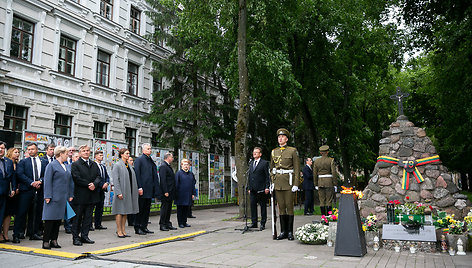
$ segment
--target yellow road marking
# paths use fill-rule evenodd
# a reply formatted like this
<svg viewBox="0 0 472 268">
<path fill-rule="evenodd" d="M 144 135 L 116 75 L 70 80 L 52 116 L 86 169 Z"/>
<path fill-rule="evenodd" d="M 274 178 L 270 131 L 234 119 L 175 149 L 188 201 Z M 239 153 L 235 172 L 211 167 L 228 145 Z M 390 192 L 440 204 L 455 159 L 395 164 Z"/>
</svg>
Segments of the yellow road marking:
<svg viewBox="0 0 472 268">
<path fill-rule="evenodd" d="M 59 257 L 73 259 L 75 259 L 86 255 L 82 254 L 66 252 L 65 252 L 53 250 L 44 250 L 46 249 L 28 247 L 11 245 L 4 244 L 0 244 L 0 249 L 5 249 L 15 251 L 26 252 L 30 252 L 43 255 Z"/>
<path fill-rule="evenodd" d="M 140 247 L 142 246 L 156 244 L 169 241 L 186 238 L 206 233 L 206 231 L 199 231 L 197 232 L 180 235 L 164 238 L 137 243 L 131 244 L 105 249 L 94 251 L 84 253 L 87 254 L 98 255 L 105 254 L 111 254 L 111 253 Z"/>
</svg>

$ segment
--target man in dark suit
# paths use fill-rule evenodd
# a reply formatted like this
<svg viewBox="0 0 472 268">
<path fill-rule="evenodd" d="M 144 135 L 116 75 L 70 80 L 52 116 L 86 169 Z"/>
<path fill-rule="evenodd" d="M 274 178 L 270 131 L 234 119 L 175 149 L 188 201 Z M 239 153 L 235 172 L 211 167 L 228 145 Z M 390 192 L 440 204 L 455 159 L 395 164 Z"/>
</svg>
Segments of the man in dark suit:
<svg viewBox="0 0 472 268">
<path fill-rule="evenodd" d="M 159 174 L 160 182 L 159 186 L 161 194 L 161 204 L 160 219 L 159 223 L 161 232 L 162 231 L 176 230 L 177 228 L 173 227 L 170 221 L 171 211 L 172 207 L 172 203 L 175 195 L 175 175 L 173 170 L 170 165 L 174 159 L 172 153 L 166 153 L 164 156 L 164 160 L 162 164 L 159 168 Z"/>
<path fill-rule="evenodd" d="M 253 149 L 253 160 L 249 164 L 248 187 L 248 191 L 250 195 L 251 212 L 251 216 L 252 224 L 249 228 L 257 228 L 258 216 L 257 208 L 257 204 L 259 204 L 261 208 L 261 223 L 260 230 L 264 230 L 267 217 L 267 203 L 270 185 L 269 164 L 266 160 L 261 159 L 261 155 L 262 155 L 260 146 Z"/>
<path fill-rule="evenodd" d="M 141 145 L 143 154 L 136 159 L 134 166 L 137 181 L 139 198 L 138 200 L 139 206 L 139 212 L 136 216 L 135 223 L 134 222 L 135 233 L 139 235 L 144 235 L 148 233 L 155 233 L 152 231 L 148 230 L 147 225 L 148 225 L 151 203 L 152 198 L 155 197 L 154 189 L 157 189 L 156 185 L 158 182 L 158 177 L 156 164 L 154 162 L 151 157 L 151 151 L 152 153 L 151 145 L 147 143 Z"/>
<path fill-rule="evenodd" d="M 46 156 L 43 157 L 43 160 L 49 164 L 55 160 L 54 154 L 54 150 L 56 146 L 56 145 L 52 143 L 51 143 L 47 145 Z"/>
<path fill-rule="evenodd" d="M 47 162 L 37 156 L 38 149 L 36 144 L 32 143 L 27 145 L 27 150 L 29 157 L 22 160 L 18 163 L 17 170 L 17 178 L 19 185 L 19 191 L 17 208 L 18 208 L 15 219 L 12 243 L 20 243 L 20 237 L 24 237 L 26 218 L 28 213 L 28 229 L 30 240 L 43 240 L 39 233 L 42 223 L 43 193 L 42 183 Z"/>
<path fill-rule="evenodd" d="M 74 194 L 73 205 L 76 215 L 73 219 L 72 225 L 73 245 L 80 246 L 84 243 L 93 244 L 94 242 L 88 236 L 88 235 L 92 221 L 93 207 L 99 200 L 99 193 L 98 189 L 101 179 L 99 168 L 97 164 L 89 159 L 90 155 L 90 148 L 86 145 L 82 145 L 79 149 L 80 158 L 71 164 L 71 172 L 74 183 Z"/>
<path fill-rule="evenodd" d="M 14 169 L 12 160 L 8 159 L 5 155 L 6 147 L 6 143 L 0 140 L 0 219 L 4 220 L 7 197 L 15 194 L 16 188 L 16 180 L 14 174 Z M 10 185 L 14 186 L 10 190 Z"/>
<path fill-rule="evenodd" d="M 306 215 L 312 215 L 314 211 L 314 183 L 313 178 L 312 163 L 313 163 L 311 158 L 306 158 L 306 164 L 302 170 L 303 178 L 303 186 L 305 194 L 304 213 Z"/>
<path fill-rule="evenodd" d="M 90 230 L 93 231 L 94 229 L 103 230 L 108 229 L 102 225 L 102 219 L 104 204 L 105 196 L 105 192 L 108 192 L 109 178 L 107 171 L 106 166 L 102 163 L 104 155 L 103 156 L 103 151 L 95 151 L 95 161 L 99 167 L 101 180 L 98 186 L 99 196 L 99 202 L 94 206 L 95 208 L 94 220 L 95 228 L 92 227 Z"/>
</svg>

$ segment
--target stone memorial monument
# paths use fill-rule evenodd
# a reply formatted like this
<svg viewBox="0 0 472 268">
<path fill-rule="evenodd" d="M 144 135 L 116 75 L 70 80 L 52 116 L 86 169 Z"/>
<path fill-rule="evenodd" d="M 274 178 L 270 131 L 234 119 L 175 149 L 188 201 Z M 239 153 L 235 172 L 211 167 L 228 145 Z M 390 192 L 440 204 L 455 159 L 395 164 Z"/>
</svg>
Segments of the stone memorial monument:
<svg viewBox="0 0 472 268">
<path fill-rule="evenodd" d="M 459 190 L 452 180 L 452 177 L 447 168 L 443 165 L 431 140 L 426 134 L 425 130 L 414 126 L 403 113 L 402 98 L 409 96 L 397 89 L 397 94 L 391 97 L 397 99 L 400 116 L 390 126 L 389 130 L 383 131 L 379 147 L 379 160 L 376 165 L 367 186 L 363 191 L 364 197 L 359 203 L 361 216 L 366 217 L 371 214 L 377 215 L 379 221 L 386 222 L 386 203 L 391 200 L 398 200 L 402 203 L 418 201 L 450 214 L 455 214 L 456 218 L 462 219 L 470 209 L 470 203 L 465 195 L 460 194 Z"/>
</svg>

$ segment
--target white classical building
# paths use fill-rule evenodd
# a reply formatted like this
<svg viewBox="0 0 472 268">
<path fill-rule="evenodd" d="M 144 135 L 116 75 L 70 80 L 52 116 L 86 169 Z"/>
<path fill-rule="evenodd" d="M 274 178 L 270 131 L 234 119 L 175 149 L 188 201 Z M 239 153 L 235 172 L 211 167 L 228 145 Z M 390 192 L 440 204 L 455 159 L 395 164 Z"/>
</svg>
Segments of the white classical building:
<svg viewBox="0 0 472 268">
<path fill-rule="evenodd" d="M 71 136 L 73 145 L 90 144 L 93 137 L 127 143 L 133 155 L 138 154 L 136 146 L 143 142 L 150 142 L 158 126 L 143 121 L 142 116 L 150 112 L 152 100 L 152 92 L 163 86 L 162 81 L 154 81 L 150 74 L 153 60 L 159 60 L 170 52 L 163 45 L 149 42 L 144 36 L 153 32 L 153 25 L 144 12 L 150 8 L 144 0 L 0 0 L 0 125 L 3 135 L 15 133 L 15 145 L 21 144 L 22 133 L 25 129 L 41 133 Z"/>
</svg>

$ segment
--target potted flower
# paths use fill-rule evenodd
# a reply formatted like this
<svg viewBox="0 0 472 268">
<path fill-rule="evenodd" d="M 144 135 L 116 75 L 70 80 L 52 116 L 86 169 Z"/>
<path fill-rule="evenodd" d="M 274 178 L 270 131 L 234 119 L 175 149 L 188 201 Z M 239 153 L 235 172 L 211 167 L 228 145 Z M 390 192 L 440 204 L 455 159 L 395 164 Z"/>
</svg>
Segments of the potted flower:
<svg viewBox="0 0 472 268">
<path fill-rule="evenodd" d="M 464 217 L 464 221 L 466 226 L 466 229 L 468 233 L 467 235 L 468 243 L 465 240 L 464 243 L 465 246 L 467 251 L 472 251 L 472 208 L 467 215 L 467 216 Z"/>
<path fill-rule="evenodd" d="M 377 223 L 377 219 L 376 215 L 370 214 L 367 218 L 363 218 L 362 221 L 362 226 L 363 230 L 365 233 L 365 235 L 367 246 L 372 247 L 374 244 L 374 239 L 376 236 L 379 237 L 379 229 Z"/>
<path fill-rule="evenodd" d="M 468 241 L 468 237 L 464 232 L 464 228 L 465 226 L 463 221 L 460 221 L 452 219 L 449 222 L 448 228 L 443 229 L 443 232 L 446 233 L 447 243 L 448 241 L 449 247 L 451 247 L 457 251 L 457 242 L 459 238 L 463 241 L 463 243 L 467 245 Z"/>
<path fill-rule="evenodd" d="M 300 242 L 308 244 L 325 244 L 327 240 L 328 234 L 328 226 L 324 224 L 320 223 L 314 223 L 316 224 L 309 223 L 297 228 L 297 229 L 295 233 L 295 238 L 299 240 Z"/>
<path fill-rule="evenodd" d="M 329 228 L 328 235 L 328 241 L 332 242 L 333 245 L 336 239 L 337 226 L 338 214 L 338 210 L 339 209 L 335 208 L 333 210 L 328 212 L 328 216 L 322 215 L 321 219 L 322 223 L 327 224 L 328 224 Z"/>
</svg>

